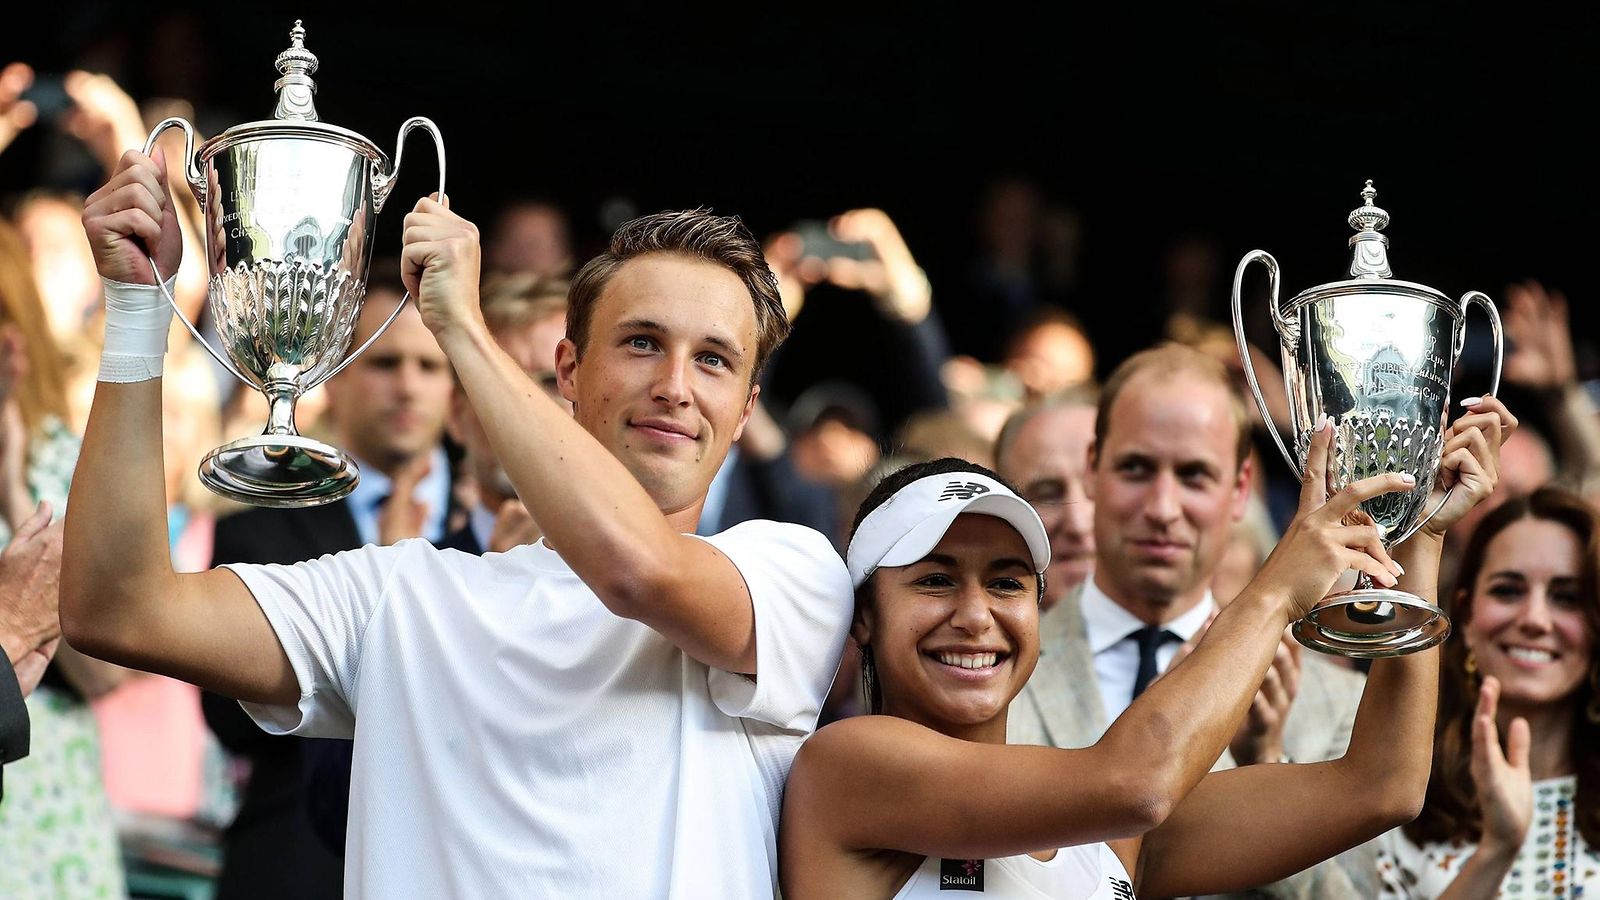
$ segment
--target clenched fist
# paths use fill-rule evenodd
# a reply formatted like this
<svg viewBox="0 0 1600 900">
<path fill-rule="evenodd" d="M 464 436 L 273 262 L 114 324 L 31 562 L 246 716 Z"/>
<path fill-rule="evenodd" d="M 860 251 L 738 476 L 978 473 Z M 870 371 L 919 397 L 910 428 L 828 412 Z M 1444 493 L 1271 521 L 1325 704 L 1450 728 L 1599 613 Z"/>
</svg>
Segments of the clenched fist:
<svg viewBox="0 0 1600 900">
<path fill-rule="evenodd" d="M 402 261 L 402 276 L 405 286 L 417 303 L 424 321 L 437 337 L 462 328 L 483 327 L 479 303 L 480 246 L 478 229 L 474 224 L 450 211 L 448 203 L 429 197 L 420 200 L 404 222 Z"/>
<path fill-rule="evenodd" d="M 110 180 L 86 200 L 82 220 L 99 274 L 105 278 L 128 283 L 149 285 L 155 283 L 146 254 L 155 259 L 163 278 L 171 279 L 182 261 L 182 238 L 167 181 L 165 158 L 158 149 L 153 159 L 131 149 L 121 157 Z"/>
</svg>

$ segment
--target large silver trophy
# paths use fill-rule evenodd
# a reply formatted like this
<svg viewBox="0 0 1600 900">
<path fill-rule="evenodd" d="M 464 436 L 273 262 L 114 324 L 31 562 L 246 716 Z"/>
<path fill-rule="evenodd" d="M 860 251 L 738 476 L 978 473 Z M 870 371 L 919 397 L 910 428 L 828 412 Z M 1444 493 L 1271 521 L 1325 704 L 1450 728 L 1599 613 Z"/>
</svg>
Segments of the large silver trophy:
<svg viewBox="0 0 1600 900">
<path fill-rule="evenodd" d="M 384 332 L 405 308 L 409 294 L 363 345 L 347 355 L 363 303 L 374 238 L 374 220 L 394 187 L 407 134 L 418 127 L 431 134 L 439 158 L 439 196 L 444 196 L 444 150 L 438 128 L 427 118 L 415 117 L 401 125 L 393 165 L 373 142 L 354 132 L 320 122 L 314 105 L 316 57 L 304 47 L 305 28 L 296 20 L 289 48 L 276 58 L 278 102 L 273 119 L 240 124 L 205 142 L 196 154 L 194 126 L 182 118 L 166 118 L 151 132 L 144 150 L 148 156 L 162 131 L 175 126 L 185 132 L 185 177 L 205 212 L 209 307 L 225 353 L 215 350 L 185 317 L 164 285 L 161 289 L 189 331 L 223 367 L 268 397 L 270 413 L 265 432 L 213 449 L 200 464 L 200 478 L 213 492 L 252 505 L 301 508 L 335 501 L 351 492 L 359 479 L 358 467 L 345 451 L 296 433 L 293 408 L 299 396 L 342 370 Z M 149 261 L 158 285 L 165 276 Z"/>
<path fill-rule="evenodd" d="M 1280 306 L 1278 263 L 1260 249 L 1245 255 L 1235 273 L 1232 300 L 1234 329 L 1249 386 L 1283 456 L 1295 473 L 1303 472 L 1311 433 L 1324 413 L 1335 428 L 1329 467 L 1334 488 L 1384 473 L 1408 473 L 1417 479 L 1412 490 L 1382 495 L 1363 504 L 1388 548 L 1408 538 L 1449 499 L 1447 494 L 1431 511 L 1425 511 L 1441 457 L 1454 366 L 1464 345 L 1466 308 L 1478 303 L 1490 317 L 1495 357 L 1489 393 L 1497 392 L 1503 358 L 1502 326 L 1495 306 L 1487 296 L 1474 290 L 1455 302 L 1431 287 L 1393 279 L 1387 255 L 1388 213 L 1372 204 L 1376 194 L 1369 180 L 1361 194 L 1364 205 L 1350 213 L 1352 259 L 1347 280 L 1312 287 Z M 1407 592 L 1377 587 L 1363 574 L 1353 589 L 1326 597 L 1292 629 L 1300 643 L 1327 653 L 1363 658 L 1398 656 L 1431 647 L 1449 636 L 1450 621 L 1437 606 Z M 1272 320 L 1279 338 L 1295 452 L 1291 453 L 1274 425 L 1251 363 L 1242 323 L 1241 288 L 1246 269 L 1260 261 L 1268 272 Z"/>
</svg>

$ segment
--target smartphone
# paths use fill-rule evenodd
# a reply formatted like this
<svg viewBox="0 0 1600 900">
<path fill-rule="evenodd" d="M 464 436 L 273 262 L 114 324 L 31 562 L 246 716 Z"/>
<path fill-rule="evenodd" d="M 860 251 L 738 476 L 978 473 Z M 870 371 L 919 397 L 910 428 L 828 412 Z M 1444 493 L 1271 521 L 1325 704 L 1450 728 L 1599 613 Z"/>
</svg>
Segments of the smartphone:
<svg viewBox="0 0 1600 900">
<path fill-rule="evenodd" d="M 38 121 L 43 122 L 56 119 L 71 108 L 73 102 L 64 87 L 64 74 L 36 74 L 31 84 L 22 94 L 20 99 L 32 103 L 36 108 Z"/>
<path fill-rule="evenodd" d="M 827 223 L 821 220 L 801 220 L 790 229 L 802 239 L 802 257 L 824 259 L 839 257 L 861 261 L 874 260 L 876 256 L 870 244 L 863 242 L 844 242 L 833 237 L 829 231 Z"/>
</svg>

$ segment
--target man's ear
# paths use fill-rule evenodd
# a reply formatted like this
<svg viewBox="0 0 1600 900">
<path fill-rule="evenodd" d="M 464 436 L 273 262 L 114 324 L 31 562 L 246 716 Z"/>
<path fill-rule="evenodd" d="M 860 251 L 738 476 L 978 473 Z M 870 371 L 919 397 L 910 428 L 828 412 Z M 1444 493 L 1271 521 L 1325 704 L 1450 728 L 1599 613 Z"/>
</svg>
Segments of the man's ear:
<svg viewBox="0 0 1600 900">
<path fill-rule="evenodd" d="M 1095 486 L 1097 478 L 1098 448 L 1097 441 L 1092 438 L 1085 450 L 1087 468 L 1084 483 L 1086 495 L 1091 501 L 1095 499 Z"/>
<path fill-rule="evenodd" d="M 566 402 L 576 404 L 576 370 L 579 360 L 578 348 L 570 338 L 563 338 L 557 346 L 555 362 L 559 392 Z"/>
<path fill-rule="evenodd" d="M 1236 522 L 1242 520 L 1247 510 L 1252 486 L 1254 470 L 1254 457 L 1248 454 L 1240 464 L 1238 469 L 1232 502 L 1232 519 Z"/>
<path fill-rule="evenodd" d="M 751 389 L 739 421 L 733 433 L 733 441 L 738 442 L 752 414 L 761 391 L 761 386 L 755 383 Z"/>
</svg>

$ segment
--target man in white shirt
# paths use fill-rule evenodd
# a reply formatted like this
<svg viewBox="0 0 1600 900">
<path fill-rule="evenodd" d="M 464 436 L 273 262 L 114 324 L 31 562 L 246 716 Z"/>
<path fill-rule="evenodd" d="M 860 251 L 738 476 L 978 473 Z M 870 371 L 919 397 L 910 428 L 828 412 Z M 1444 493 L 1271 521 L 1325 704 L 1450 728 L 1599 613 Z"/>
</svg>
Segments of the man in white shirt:
<svg viewBox="0 0 1600 900">
<path fill-rule="evenodd" d="M 69 639 L 96 656 L 194 681 L 238 699 L 267 730 L 338 738 L 361 734 L 355 746 L 345 888 L 350 897 L 770 897 L 776 876 L 775 829 L 782 784 L 795 750 L 812 728 L 836 664 L 851 607 L 849 574 L 822 534 L 794 526 L 755 521 L 707 539 L 691 536 L 709 483 L 759 395 L 755 377 L 788 328 L 774 279 L 750 233 L 738 221 L 699 211 L 653 215 L 627 224 L 575 280 L 556 369 L 572 415 L 536 387 L 489 335 L 478 308 L 478 230 L 431 198 L 406 217 L 403 276 L 545 541 L 480 558 L 414 541 L 355 550 L 292 566 L 242 566 L 189 575 L 172 573 L 161 523 L 159 377 L 166 328 L 143 254 L 148 246 L 164 272 L 175 272 L 182 256 L 162 165 L 130 151 L 83 217 L 107 291 L 107 345 L 67 522 L 62 617 Z"/>
<path fill-rule="evenodd" d="M 1131 356 L 1111 375 L 1102 391 L 1087 455 L 1096 562 L 1089 578 L 1040 623 L 1041 658 L 1032 677 L 1012 706 L 1007 731 L 1012 742 L 1077 748 L 1090 745 L 1205 627 L 1216 607 L 1209 586 L 1237 521 L 1244 515 L 1250 490 L 1249 421 L 1220 363 L 1186 347 L 1166 345 Z M 1315 654 L 1300 655 L 1287 638 L 1247 717 L 1218 766 L 1332 759 L 1345 753 L 1362 688 L 1362 677 Z M 1336 861 L 1261 890 L 1272 897 L 1332 898 L 1361 896 Z"/>
</svg>

